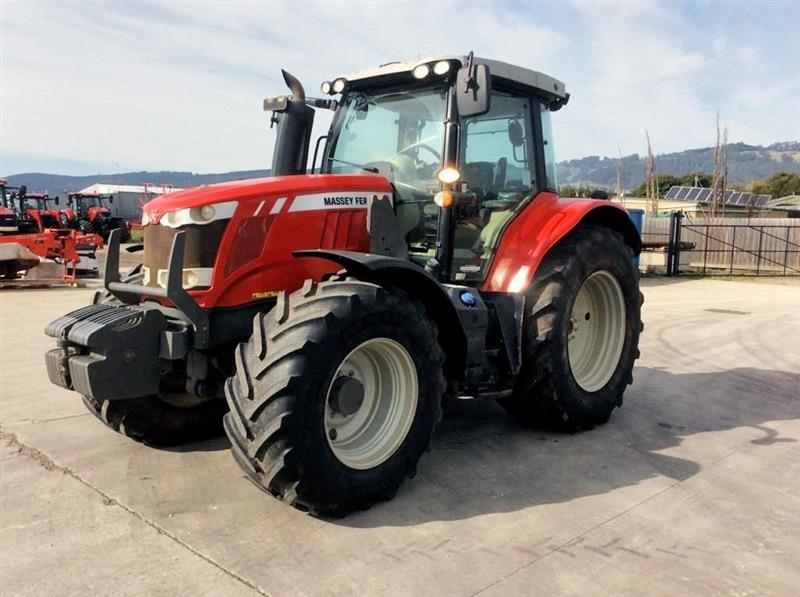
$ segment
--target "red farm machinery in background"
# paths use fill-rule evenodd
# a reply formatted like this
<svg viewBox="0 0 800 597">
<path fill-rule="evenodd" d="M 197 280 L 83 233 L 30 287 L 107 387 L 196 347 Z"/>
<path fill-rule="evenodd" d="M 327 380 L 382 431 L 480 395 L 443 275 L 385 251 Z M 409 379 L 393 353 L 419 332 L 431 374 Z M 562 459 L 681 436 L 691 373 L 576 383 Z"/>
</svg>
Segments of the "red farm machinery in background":
<svg viewBox="0 0 800 597">
<path fill-rule="evenodd" d="M 102 236 L 93 233 L 85 234 L 62 226 L 63 215 L 58 211 L 59 197 L 51 197 L 46 193 L 28 193 L 25 185 L 10 187 L 5 179 L 0 179 L 0 280 L 17 280 L 29 270 L 40 265 L 41 260 L 50 260 L 62 266 L 61 279 L 75 280 L 80 269 L 92 271 L 97 268 L 86 267 L 87 263 L 94 263 L 96 250 L 104 245 Z"/>
</svg>

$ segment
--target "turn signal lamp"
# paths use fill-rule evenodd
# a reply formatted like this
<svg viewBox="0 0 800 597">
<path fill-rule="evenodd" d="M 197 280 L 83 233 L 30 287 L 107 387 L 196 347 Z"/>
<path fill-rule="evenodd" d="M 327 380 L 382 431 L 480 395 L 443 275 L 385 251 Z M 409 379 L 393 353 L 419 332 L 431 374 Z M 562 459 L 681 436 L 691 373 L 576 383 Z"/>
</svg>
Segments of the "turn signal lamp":
<svg viewBox="0 0 800 597">
<path fill-rule="evenodd" d="M 444 208 L 448 208 L 452 206 L 454 202 L 454 193 L 451 191 L 439 191 L 434 197 L 434 201 L 437 206 Z"/>
<path fill-rule="evenodd" d="M 460 179 L 460 172 L 456 168 L 450 167 L 445 167 L 439 171 L 437 176 L 440 182 L 447 184 L 452 184 L 456 182 Z"/>
</svg>

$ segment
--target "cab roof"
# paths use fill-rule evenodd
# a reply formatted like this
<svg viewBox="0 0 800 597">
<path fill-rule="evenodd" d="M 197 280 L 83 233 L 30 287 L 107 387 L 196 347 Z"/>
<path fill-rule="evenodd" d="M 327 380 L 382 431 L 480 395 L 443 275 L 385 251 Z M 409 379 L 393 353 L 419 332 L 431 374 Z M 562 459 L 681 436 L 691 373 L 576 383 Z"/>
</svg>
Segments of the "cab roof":
<svg viewBox="0 0 800 597">
<path fill-rule="evenodd" d="M 485 64 L 489 67 L 492 78 L 507 81 L 515 85 L 524 87 L 553 100 L 566 100 L 568 96 L 563 82 L 543 73 L 497 60 L 475 57 L 474 64 Z M 410 74 L 418 66 L 424 64 L 434 64 L 438 62 L 445 61 L 456 63 L 458 67 L 466 65 L 469 57 L 462 55 L 442 55 L 408 62 L 396 62 L 388 63 L 379 67 L 355 72 L 335 78 L 344 78 L 350 83 L 371 83 L 378 79 L 406 73 Z"/>
</svg>

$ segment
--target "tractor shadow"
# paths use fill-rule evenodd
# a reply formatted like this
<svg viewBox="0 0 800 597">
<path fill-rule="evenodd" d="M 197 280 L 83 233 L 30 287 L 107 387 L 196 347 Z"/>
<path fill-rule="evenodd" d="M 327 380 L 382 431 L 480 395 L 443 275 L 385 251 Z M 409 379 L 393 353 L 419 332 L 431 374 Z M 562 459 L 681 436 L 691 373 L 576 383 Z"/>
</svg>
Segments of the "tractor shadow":
<svg viewBox="0 0 800 597">
<path fill-rule="evenodd" d="M 763 447 L 796 440 L 783 436 L 769 422 L 800 418 L 800 374 L 750 368 L 739 368 L 721 372 L 676 374 L 653 368 L 637 368 L 634 373 L 635 383 L 626 391 L 624 408 L 616 410 L 608 424 L 593 430 L 570 435 L 520 427 L 495 402 L 475 400 L 461 402 L 456 412 L 446 415 L 435 436 L 432 451 L 423 457 L 416 477 L 402 486 L 395 500 L 329 523 L 356 528 L 407 526 L 434 521 L 460 520 L 492 513 L 503 513 L 605 493 L 661 475 L 679 481 L 689 479 L 720 454 L 742 446 L 742 436 L 749 438 L 749 445 Z M 711 435 L 698 438 L 693 435 L 743 428 L 735 438 Z M 666 454 L 672 448 L 684 457 Z M 679 447 L 691 439 L 691 445 Z"/>
</svg>

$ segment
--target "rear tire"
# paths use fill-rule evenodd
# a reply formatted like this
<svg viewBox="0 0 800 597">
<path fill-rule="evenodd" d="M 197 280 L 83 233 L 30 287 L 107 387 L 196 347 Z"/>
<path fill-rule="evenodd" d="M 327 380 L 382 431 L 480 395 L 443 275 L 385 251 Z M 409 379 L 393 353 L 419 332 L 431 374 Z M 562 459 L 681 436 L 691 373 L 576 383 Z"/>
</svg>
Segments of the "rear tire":
<svg viewBox="0 0 800 597">
<path fill-rule="evenodd" d="M 608 420 L 614 408 L 622 404 L 624 389 L 631 383 L 634 360 L 639 357 L 638 340 L 642 326 L 640 313 L 643 296 L 638 288 L 638 272 L 632 262 L 632 251 L 617 232 L 605 227 L 587 226 L 573 232 L 548 253 L 537 270 L 533 283 L 527 292 L 523 329 L 523 360 L 513 394 L 499 402 L 517 419 L 525 425 L 568 431 L 589 429 Z"/>
<path fill-rule="evenodd" d="M 445 387 L 442 369 L 444 357 L 437 340 L 437 328 L 419 304 L 400 291 L 357 280 L 336 278 L 318 284 L 308 280 L 303 288 L 289 295 L 283 293 L 270 313 L 255 316 L 252 338 L 236 349 L 236 375 L 227 381 L 225 391 L 231 411 L 223 420 L 236 461 L 259 487 L 293 507 L 319 515 L 341 515 L 393 497 L 404 478 L 414 476 L 419 458 L 429 445 L 435 425 L 441 417 L 441 398 Z M 346 409 L 338 404 L 349 375 L 358 382 L 361 401 Z M 377 427 L 366 421 L 384 421 Z"/>
</svg>

